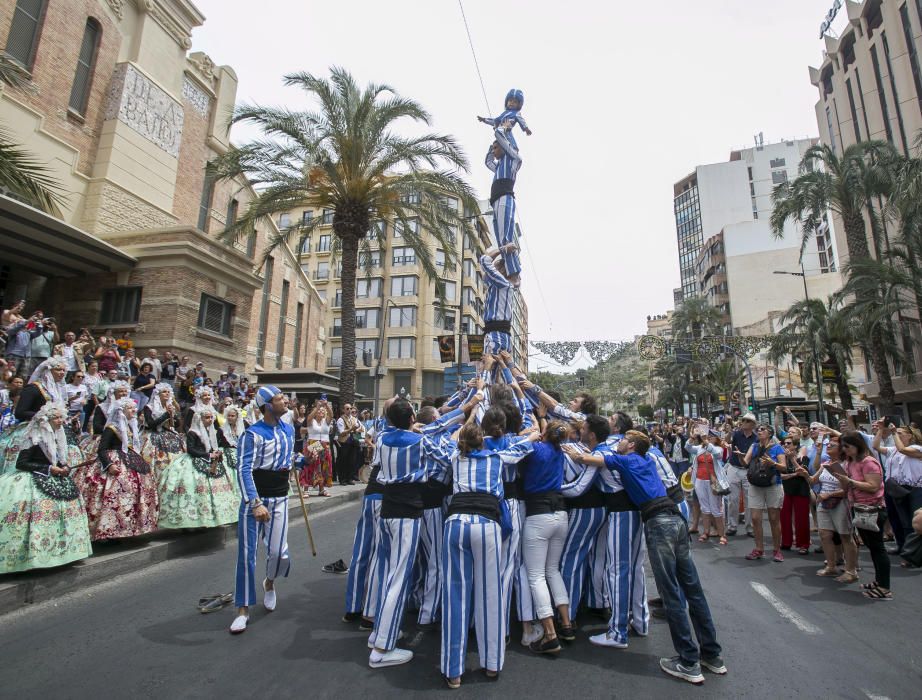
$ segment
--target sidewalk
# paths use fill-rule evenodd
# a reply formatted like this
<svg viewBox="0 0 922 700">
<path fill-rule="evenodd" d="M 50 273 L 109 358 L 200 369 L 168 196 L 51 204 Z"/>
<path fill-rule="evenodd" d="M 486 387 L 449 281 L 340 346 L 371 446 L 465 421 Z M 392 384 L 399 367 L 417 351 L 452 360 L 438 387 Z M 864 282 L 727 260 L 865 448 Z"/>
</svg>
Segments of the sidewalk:
<svg viewBox="0 0 922 700">
<path fill-rule="evenodd" d="M 147 536 L 129 539 L 122 542 L 108 542 L 94 543 L 92 556 L 84 560 L 52 569 L 41 569 L 15 574 L 0 576 L 0 615 L 16 610 L 25 605 L 52 599 L 118 576 L 154 566 L 168 560 L 223 548 L 227 543 L 236 540 L 236 523 L 196 532 L 160 530 Z M 366 484 L 357 483 L 353 486 L 334 486 L 327 490 L 333 495 L 326 497 L 316 497 L 314 489 L 306 501 L 309 518 L 341 504 L 361 500 Z M 300 503 L 296 491 L 290 499 L 291 528 L 303 519 Z"/>
</svg>

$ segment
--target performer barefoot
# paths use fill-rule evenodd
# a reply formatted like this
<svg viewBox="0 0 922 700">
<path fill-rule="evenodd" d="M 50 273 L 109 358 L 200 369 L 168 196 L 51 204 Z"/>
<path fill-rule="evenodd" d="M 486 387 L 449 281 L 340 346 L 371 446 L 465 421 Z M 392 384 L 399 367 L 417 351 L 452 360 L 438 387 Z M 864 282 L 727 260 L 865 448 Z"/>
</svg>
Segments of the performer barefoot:
<svg viewBox="0 0 922 700">
<path fill-rule="evenodd" d="M 238 522 L 238 555 L 236 573 L 235 604 L 237 608 L 237 615 L 229 629 L 232 634 L 245 632 L 249 615 L 249 608 L 256 600 L 255 575 L 258 540 L 261 536 L 267 548 L 267 568 L 263 584 L 265 609 L 271 612 L 276 608 L 277 596 L 274 583 L 277 578 L 288 576 L 290 565 L 287 541 L 289 476 L 294 456 L 294 427 L 281 419 L 288 412 L 288 398 L 276 387 L 268 385 L 258 388 L 255 399 L 263 418 L 247 428 L 238 445 L 238 478 L 242 496 Z"/>
</svg>

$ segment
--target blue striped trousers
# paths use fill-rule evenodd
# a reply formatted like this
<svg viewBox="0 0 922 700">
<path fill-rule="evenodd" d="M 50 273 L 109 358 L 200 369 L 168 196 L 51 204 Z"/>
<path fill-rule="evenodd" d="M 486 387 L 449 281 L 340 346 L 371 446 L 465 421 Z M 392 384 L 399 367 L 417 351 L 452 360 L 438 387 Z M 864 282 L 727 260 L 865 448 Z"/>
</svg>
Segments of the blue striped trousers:
<svg viewBox="0 0 922 700">
<path fill-rule="evenodd" d="M 497 354 L 502 351 L 512 352 L 511 334 L 500 331 L 491 331 L 485 334 L 484 341 L 484 354 Z"/>
<path fill-rule="evenodd" d="M 605 524 L 600 528 L 592 545 L 589 555 L 590 576 L 587 594 L 587 606 L 598 609 L 607 608 L 611 606 L 608 589 L 608 576 L 606 566 L 607 562 L 608 536 L 607 517 Z"/>
<path fill-rule="evenodd" d="M 396 646 L 405 607 L 408 598 L 419 539 L 420 527 L 420 518 L 379 518 L 380 539 L 378 557 L 378 608 L 375 616 L 374 639 L 375 648 L 390 651 Z"/>
<path fill-rule="evenodd" d="M 560 563 L 560 569 L 570 598 L 570 619 L 574 620 L 591 577 L 590 554 L 599 531 L 605 529 L 607 522 L 607 512 L 604 506 L 594 508 L 574 508 L 570 510 L 568 520 L 568 530 Z"/>
<path fill-rule="evenodd" d="M 498 246 L 502 246 L 516 241 L 515 226 L 516 201 L 513 195 L 507 194 L 498 198 L 493 206 L 493 221 L 494 231 Z M 521 264 L 517 251 L 502 253 L 507 275 L 510 276 L 521 273 Z"/>
<path fill-rule="evenodd" d="M 366 596 L 366 590 L 369 582 L 376 542 L 375 534 L 380 510 L 381 500 L 380 495 L 364 496 L 362 508 L 356 528 L 350 565 L 346 583 L 345 612 L 350 613 L 359 612 L 363 609 Z"/>
<path fill-rule="evenodd" d="M 647 603 L 644 569 L 643 527 L 639 511 L 609 512 L 608 521 L 608 551 L 606 562 L 610 603 L 612 608 L 612 615 L 609 625 L 609 634 L 619 643 L 628 643 L 628 623 L 632 624 L 639 634 L 647 635 L 649 627 L 649 611 Z"/>
<path fill-rule="evenodd" d="M 266 578 L 270 580 L 289 576 L 290 562 L 287 540 L 288 520 L 288 496 L 272 498 L 261 498 L 263 504 L 269 512 L 269 520 L 264 523 L 257 522 L 245 501 L 241 500 L 238 518 L 238 555 L 236 569 L 235 592 L 235 607 L 251 606 L 256 603 L 255 570 L 259 538 L 263 539 L 267 552 Z"/>
<path fill-rule="evenodd" d="M 441 671 L 447 678 L 459 677 L 464 673 L 470 623 L 473 618 L 481 667 L 493 671 L 499 671 L 503 668 L 507 627 L 501 580 L 502 537 L 499 523 L 482 516 L 465 514 L 456 514 L 448 517 L 444 524 L 442 554 L 444 581 L 442 592 Z"/>
<path fill-rule="evenodd" d="M 418 623 L 422 625 L 430 624 L 438 620 L 440 611 L 442 582 L 441 577 L 443 528 L 444 518 L 442 507 L 423 510 L 421 521 L 421 530 L 419 544 L 418 560 L 422 567 L 422 575 L 420 589 Z"/>
</svg>

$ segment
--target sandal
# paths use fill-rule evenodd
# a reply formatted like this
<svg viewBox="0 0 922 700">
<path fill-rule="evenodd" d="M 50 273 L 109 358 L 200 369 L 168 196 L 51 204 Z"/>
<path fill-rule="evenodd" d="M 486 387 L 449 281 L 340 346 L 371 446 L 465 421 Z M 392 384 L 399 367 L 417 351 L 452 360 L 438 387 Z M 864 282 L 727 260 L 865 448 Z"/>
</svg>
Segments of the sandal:
<svg viewBox="0 0 922 700">
<path fill-rule="evenodd" d="M 840 576 L 838 576 L 835 580 L 840 583 L 846 584 L 850 584 L 858 581 L 859 579 L 857 573 L 845 572 Z"/>
<path fill-rule="evenodd" d="M 838 569 L 829 569 L 824 567 L 824 568 L 817 571 L 818 576 L 826 577 L 839 576 L 840 573 Z"/>
<path fill-rule="evenodd" d="M 709 540 L 708 535 L 704 534 L 700 536 L 699 535 L 698 542 L 701 543 L 705 543 Z"/>
<path fill-rule="evenodd" d="M 461 681 L 460 677 L 456 678 L 450 678 L 444 675 L 443 677 L 448 688 L 453 689 L 459 689 L 461 686 Z"/>
<path fill-rule="evenodd" d="M 807 555 L 811 552 L 809 552 L 809 548 L 799 548 L 796 552 L 800 555 Z"/>
<path fill-rule="evenodd" d="M 728 541 L 726 537 L 722 535 L 719 539 L 719 543 L 722 547 L 728 545 Z"/>
<path fill-rule="evenodd" d="M 893 600 L 893 596 L 891 591 L 886 591 L 878 587 L 876 587 L 864 591 L 863 596 L 871 600 Z"/>
<path fill-rule="evenodd" d="M 864 590 L 871 590 L 879 587 L 879 584 L 875 581 L 870 583 L 864 584 L 861 585 L 861 589 Z"/>
</svg>

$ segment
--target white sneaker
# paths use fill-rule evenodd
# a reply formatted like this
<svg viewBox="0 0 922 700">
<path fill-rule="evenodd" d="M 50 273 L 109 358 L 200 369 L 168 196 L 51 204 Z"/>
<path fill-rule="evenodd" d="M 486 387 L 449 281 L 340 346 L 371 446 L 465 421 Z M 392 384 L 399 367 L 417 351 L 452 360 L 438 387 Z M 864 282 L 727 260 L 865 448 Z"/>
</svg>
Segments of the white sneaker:
<svg viewBox="0 0 922 700">
<path fill-rule="evenodd" d="M 372 632 L 368 639 L 367 645 L 369 649 L 374 649 L 375 645 L 374 644 L 376 633 Z M 405 633 L 401 630 L 398 634 L 397 642 L 402 641 L 405 637 Z"/>
<path fill-rule="evenodd" d="M 522 646 L 528 647 L 532 643 L 540 640 L 544 635 L 543 627 L 540 623 L 526 622 L 523 625 L 523 632 L 521 642 Z"/>
<path fill-rule="evenodd" d="M 619 649 L 624 649 L 628 647 L 628 643 L 617 642 L 615 639 L 611 637 L 609 632 L 607 632 L 602 634 L 590 636 L 589 640 L 593 645 Z"/>
<path fill-rule="evenodd" d="M 383 653 L 372 650 L 369 659 L 369 666 L 372 668 L 380 668 L 405 664 L 412 660 L 413 656 L 413 652 L 408 650 L 398 648 L 394 648 L 393 650 Z"/>
<path fill-rule="evenodd" d="M 263 587 L 265 592 L 264 599 L 264 606 L 268 612 L 275 611 L 277 604 L 277 595 L 275 589 L 268 589 L 267 586 L 268 580 L 264 578 Z"/>
<path fill-rule="evenodd" d="M 248 620 L 248 616 L 244 615 L 239 615 L 234 619 L 228 631 L 232 634 L 238 634 L 243 633 L 246 629 Z"/>
</svg>

